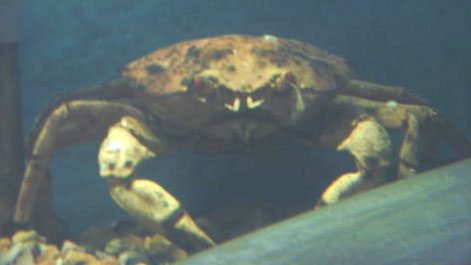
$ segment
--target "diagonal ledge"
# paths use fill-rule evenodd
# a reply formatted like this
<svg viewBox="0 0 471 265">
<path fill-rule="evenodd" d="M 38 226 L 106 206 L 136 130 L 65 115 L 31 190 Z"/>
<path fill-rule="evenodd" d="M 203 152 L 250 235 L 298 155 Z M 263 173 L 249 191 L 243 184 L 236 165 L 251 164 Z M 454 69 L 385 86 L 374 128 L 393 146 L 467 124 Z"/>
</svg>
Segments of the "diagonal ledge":
<svg viewBox="0 0 471 265">
<path fill-rule="evenodd" d="M 219 246 L 197 254 L 175 265 L 266 265 L 365 264 L 471 264 L 471 158 L 456 163 L 440 168 L 363 193 L 317 211 L 305 213 L 287 220 L 233 240 Z"/>
</svg>

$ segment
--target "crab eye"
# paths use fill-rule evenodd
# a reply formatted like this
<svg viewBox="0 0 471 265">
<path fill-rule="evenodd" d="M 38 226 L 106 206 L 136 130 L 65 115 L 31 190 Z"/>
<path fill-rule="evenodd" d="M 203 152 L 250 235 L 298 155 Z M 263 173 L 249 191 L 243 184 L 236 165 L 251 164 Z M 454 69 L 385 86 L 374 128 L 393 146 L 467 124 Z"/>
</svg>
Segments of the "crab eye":
<svg viewBox="0 0 471 265">
<path fill-rule="evenodd" d="M 296 84 L 296 78 L 294 74 L 290 71 L 286 73 L 285 74 L 285 78 L 286 82 L 293 84 Z"/>
<path fill-rule="evenodd" d="M 215 92 L 216 84 L 213 80 L 206 78 L 200 77 L 196 77 L 192 80 L 191 85 L 191 89 L 196 97 L 199 101 L 204 103 L 214 98 L 215 96 Z"/>
<path fill-rule="evenodd" d="M 197 89 L 203 89 L 204 87 L 204 81 L 203 79 L 198 77 L 198 78 L 193 79 L 193 87 Z"/>
<path fill-rule="evenodd" d="M 273 77 L 269 84 L 269 87 L 275 92 L 275 96 L 276 94 L 281 95 L 287 93 L 292 90 L 290 88 L 293 83 L 294 80 L 295 82 L 294 74 L 291 73 L 293 72 L 287 72 L 287 73 L 283 75 L 279 74 Z"/>
</svg>

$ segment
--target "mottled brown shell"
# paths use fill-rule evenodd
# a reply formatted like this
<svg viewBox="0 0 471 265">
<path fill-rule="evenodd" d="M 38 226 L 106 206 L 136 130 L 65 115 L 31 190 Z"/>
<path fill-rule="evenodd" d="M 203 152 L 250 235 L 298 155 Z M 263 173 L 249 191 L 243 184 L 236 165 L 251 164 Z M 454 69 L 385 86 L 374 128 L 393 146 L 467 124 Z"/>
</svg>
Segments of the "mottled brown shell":
<svg viewBox="0 0 471 265">
<path fill-rule="evenodd" d="M 313 89 L 322 91 L 334 89 L 341 86 L 348 77 L 349 70 L 344 59 L 312 45 L 297 41 L 265 35 L 260 37 L 241 35 L 227 35 L 215 37 L 188 41 L 175 44 L 155 51 L 126 65 L 122 71 L 122 75 L 131 79 L 144 88 L 145 92 L 157 95 L 167 95 L 177 92 L 185 92 L 187 88 L 187 80 L 196 76 L 215 77 L 219 83 L 234 91 L 251 92 L 267 84 L 277 74 L 293 73 L 299 86 L 304 89 Z"/>
</svg>

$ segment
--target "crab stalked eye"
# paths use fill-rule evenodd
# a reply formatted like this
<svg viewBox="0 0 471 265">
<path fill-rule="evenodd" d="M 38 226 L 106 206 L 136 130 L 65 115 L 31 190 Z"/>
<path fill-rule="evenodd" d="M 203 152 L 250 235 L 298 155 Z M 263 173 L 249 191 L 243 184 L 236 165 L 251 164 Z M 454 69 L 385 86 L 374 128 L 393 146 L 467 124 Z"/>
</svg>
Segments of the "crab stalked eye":
<svg viewBox="0 0 471 265">
<path fill-rule="evenodd" d="M 204 80 L 202 78 L 198 77 L 196 78 L 194 78 L 193 81 L 193 86 L 197 89 L 202 89 L 204 85 Z"/>
<path fill-rule="evenodd" d="M 272 79 L 269 84 L 269 87 L 277 94 L 283 94 L 289 91 L 289 85 L 283 80 L 287 80 L 284 77 L 284 76 L 285 75 L 277 74 Z"/>
<path fill-rule="evenodd" d="M 205 103 L 209 100 L 211 100 L 215 97 L 216 83 L 215 81 L 209 78 L 201 77 L 195 77 L 191 82 L 191 90 L 199 101 L 203 103 Z"/>
<path fill-rule="evenodd" d="M 288 83 L 295 84 L 296 84 L 296 78 L 294 74 L 292 74 L 294 73 L 290 71 L 286 73 L 285 74 L 285 79 Z"/>
</svg>

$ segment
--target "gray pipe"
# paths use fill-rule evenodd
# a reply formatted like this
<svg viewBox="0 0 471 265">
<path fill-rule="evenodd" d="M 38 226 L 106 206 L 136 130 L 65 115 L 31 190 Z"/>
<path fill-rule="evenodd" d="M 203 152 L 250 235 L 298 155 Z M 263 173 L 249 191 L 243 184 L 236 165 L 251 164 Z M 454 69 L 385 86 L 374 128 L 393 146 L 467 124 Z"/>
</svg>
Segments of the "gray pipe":
<svg viewBox="0 0 471 265">
<path fill-rule="evenodd" d="M 414 264 L 418 265 L 441 264 L 471 264 L 471 158 L 455 164 L 438 169 L 363 193 L 315 212 L 309 212 L 229 242 L 181 261 L 176 265 L 197 265 L 206 264 L 231 265 L 304 265 L 327 264 L 331 265 L 398 264 Z"/>
<path fill-rule="evenodd" d="M 11 228 L 13 207 L 16 199 L 16 195 L 21 179 L 23 167 L 23 148 L 22 123 L 20 112 L 19 66 L 18 61 L 18 24 L 17 1 L 13 0 L 0 0 L 0 213 L 0 234 L 6 234 Z"/>
<path fill-rule="evenodd" d="M 0 0 L 0 44 L 5 43 L 13 43 L 18 41 L 19 37 L 19 31 L 17 1 L 13 0 Z"/>
</svg>

